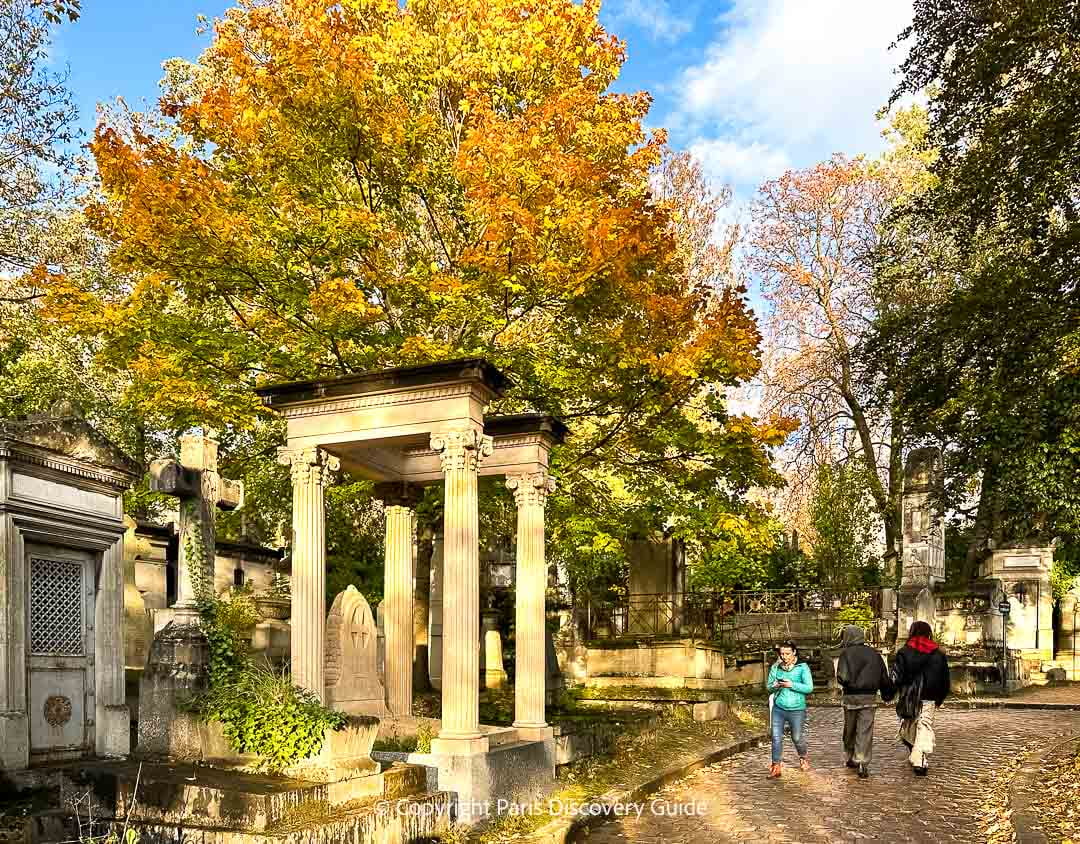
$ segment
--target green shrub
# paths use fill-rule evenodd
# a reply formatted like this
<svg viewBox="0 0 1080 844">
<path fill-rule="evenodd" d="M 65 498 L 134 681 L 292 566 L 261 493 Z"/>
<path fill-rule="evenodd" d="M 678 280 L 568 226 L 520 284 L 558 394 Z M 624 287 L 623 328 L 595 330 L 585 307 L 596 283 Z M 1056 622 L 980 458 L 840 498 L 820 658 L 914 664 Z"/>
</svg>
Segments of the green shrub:
<svg viewBox="0 0 1080 844">
<path fill-rule="evenodd" d="M 1058 599 L 1080 587 L 1080 553 L 1075 547 L 1067 545 L 1056 549 L 1050 576 L 1051 585 L 1054 597 Z"/>
<path fill-rule="evenodd" d="M 204 592 L 199 604 L 203 630 L 210 644 L 209 688 L 188 704 L 204 721 L 219 721 L 231 747 L 239 753 L 258 755 L 265 770 L 277 771 L 320 751 L 326 728 L 339 729 L 345 725 L 346 717 L 323 706 L 315 695 L 294 685 L 286 672 L 274 672 L 268 665 L 253 665 L 249 651 L 250 632 L 260 619 L 250 589 L 238 589 L 225 598 L 210 597 Z"/>
<path fill-rule="evenodd" d="M 204 720 L 221 722 L 224 733 L 233 748 L 241 753 L 257 754 L 268 771 L 279 771 L 300 760 L 316 753 L 321 749 L 326 729 L 342 729 L 347 721 L 345 715 L 326 708 L 314 694 L 293 684 L 289 675 L 249 663 L 239 670 L 231 681 L 214 685 L 198 700 L 199 710 Z"/>
<path fill-rule="evenodd" d="M 250 590 L 235 590 L 228 598 L 203 598 L 199 603 L 203 629 L 210 646 L 210 687 L 234 683 L 242 670 L 250 661 L 248 653 L 251 631 L 260 620 Z"/>
<path fill-rule="evenodd" d="M 845 626 L 852 625 L 868 630 L 875 622 L 875 613 L 868 603 L 863 602 L 843 606 L 835 615 L 835 634 L 839 635 Z"/>
<path fill-rule="evenodd" d="M 419 753 L 430 753 L 434 736 L 434 732 L 430 724 L 426 722 L 421 722 L 417 730 L 415 751 Z"/>
</svg>

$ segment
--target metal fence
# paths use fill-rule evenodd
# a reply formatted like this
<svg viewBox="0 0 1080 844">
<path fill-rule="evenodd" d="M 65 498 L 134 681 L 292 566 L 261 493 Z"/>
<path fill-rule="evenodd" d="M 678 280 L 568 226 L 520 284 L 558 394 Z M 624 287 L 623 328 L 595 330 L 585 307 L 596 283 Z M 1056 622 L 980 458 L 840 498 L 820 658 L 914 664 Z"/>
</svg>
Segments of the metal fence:
<svg viewBox="0 0 1080 844">
<path fill-rule="evenodd" d="M 870 607 L 873 620 L 868 626 L 868 638 L 878 639 L 882 609 L 881 590 L 837 591 L 815 590 L 756 590 L 706 593 L 694 592 L 678 595 L 666 593 L 628 595 L 613 601 L 587 600 L 575 608 L 578 628 L 586 640 L 670 638 L 678 637 L 718 643 L 737 650 L 769 648 L 789 635 L 788 626 L 772 616 L 815 612 L 819 618 L 800 620 L 801 638 L 828 641 L 836 638 L 839 624 L 835 618 L 837 612 L 845 606 L 862 605 Z"/>
</svg>

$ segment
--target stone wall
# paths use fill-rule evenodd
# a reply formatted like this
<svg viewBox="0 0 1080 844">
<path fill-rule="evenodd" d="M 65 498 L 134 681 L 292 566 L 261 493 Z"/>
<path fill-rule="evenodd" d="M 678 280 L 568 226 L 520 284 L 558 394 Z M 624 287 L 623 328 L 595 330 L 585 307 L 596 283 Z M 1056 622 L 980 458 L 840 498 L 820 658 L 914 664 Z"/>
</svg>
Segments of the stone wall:
<svg viewBox="0 0 1080 844">
<path fill-rule="evenodd" d="M 737 661 L 715 645 L 687 639 L 660 641 L 638 641 L 564 644 L 558 647 L 560 663 L 568 680 L 574 684 L 594 688 L 637 687 L 645 688 L 713 690 L 760 685 L 764 680 L 764 663 L 759 660 Z"/>
<path fill-rule="evenodd" d="M 648 642 L 608 643 L 588 647 L 586 655 L 586 673 L 589 678 L 602 676 L 617 677 L 668 677 L 688 679 L 704 679 L 723 680 L 725 675 L 724 652 L 713 646 L 688 640 L 676 640 L 668 642 Z"/>
<path fill-rule="evenodd" d="M 125 665 L 128 672 L 129 699 L 137 685 L 137 676 L 145 665 L 153 635 L 166 624 L 170 617 L 168 608 L 175 599 L 175 570 L 178 546 L 172 525 L 157 525 L 136 521 L 127 516 L 124 543 Z M 255 545 L 222 540 L 218 542 L 215 564 L 215 590 L 219 594 L 233 588 L 237 570 L 242 571 L 245 583 L 251 584 L 257 593 L 269 589 L 272 572 L 281 566 L 282 552 Z M 267 621 L 253 634 L 253 648 L 274 660 L 288 658 L 289 628 L 287 621 Z"/>
</svg>

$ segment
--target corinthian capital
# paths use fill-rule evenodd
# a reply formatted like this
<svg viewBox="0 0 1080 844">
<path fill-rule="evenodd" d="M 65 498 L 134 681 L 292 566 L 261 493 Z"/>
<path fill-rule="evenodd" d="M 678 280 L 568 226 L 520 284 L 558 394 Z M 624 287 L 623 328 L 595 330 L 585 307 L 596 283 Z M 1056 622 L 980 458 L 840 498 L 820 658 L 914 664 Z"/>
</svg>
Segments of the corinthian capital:
<svg viewBox="0 0 1080 844">
<path fill-rule="evenodd" d="M 475 472 L 483 458 L 491 455 L 493 448 L 493 438 L 472 429 L 457 429 L 439 433 L 432 433 L 430 440 L 431 449 L 439 454 L 443 473 L 454 469 Z"/>
<path fill-rule="evenodd" d="M 507 476 L 506 485 L 514 494 L 516 504 L 520 508 L 527 505 L 545 507 L 548 495 L 556 489 L 556 481 L 545 471 L 532 472 L 512 475 Z"/>
<path fill-rule="evenodd" d="M 324 487 L 330 483 L 334 474 L 340 467 L 340 460 L 317 447 L 292 448 L 280 447 L 277 453 L 279 463 L 290 467 L 293 485 L 319 485 Z"/>
</svg>

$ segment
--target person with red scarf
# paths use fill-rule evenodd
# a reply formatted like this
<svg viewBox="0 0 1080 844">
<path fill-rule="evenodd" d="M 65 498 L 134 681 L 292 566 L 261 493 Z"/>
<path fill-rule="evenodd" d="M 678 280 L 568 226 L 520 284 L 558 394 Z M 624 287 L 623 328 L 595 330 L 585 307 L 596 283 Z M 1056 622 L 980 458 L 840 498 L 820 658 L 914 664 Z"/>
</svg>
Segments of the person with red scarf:
<svg viewBox="0 0 1080 844">
<path fill-rule="evenodd" d="M 909 761 L 916 776 L 928 776 L 928 756 L 934 751 L 935 739 L 933 725 L 937 708 L 941 706 L 951 690 L 949 667 L 946 655 L 932 638 L 932 630 L 927 622 L 917 621 L 911 626 L 906 644 L 895 656 L 891 672 L 891 679 L 897 691 L 896 711 L 900 721 L 899 737 L 910 750 Z"/>
</svg>

